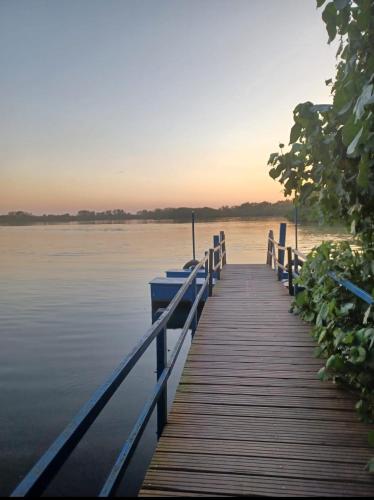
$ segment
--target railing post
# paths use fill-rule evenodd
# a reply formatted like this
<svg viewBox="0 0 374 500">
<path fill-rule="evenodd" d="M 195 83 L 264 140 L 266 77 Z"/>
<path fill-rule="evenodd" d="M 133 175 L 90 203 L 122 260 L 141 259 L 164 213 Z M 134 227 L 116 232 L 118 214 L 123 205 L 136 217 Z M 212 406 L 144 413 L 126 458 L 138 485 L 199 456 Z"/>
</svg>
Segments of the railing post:
<svg viewBox="0 0 374 500">
<path fill-rule="evenodd" d="M 220 280 L 220 248 L 216 250 L 216 247 L 220 245 L 220 242 L 219 235 L 214 235 L 213 239 L 214 255 L 214 267 L 216 267 L 218 265 L 216 272 L 217 279 Z"/>
<path fill-rule="evenodd" d="M 274 270 L 275 268 L 275 262 L 273 252 L 275 252 L 275 249 L 273 241 L 269 241 L 269 249 L 271 253 L 269 255 L 269 264 L 272 269 L 273 267 L 273 260 L 274 262 Z M 269 239 L 274 240 L 274 235 L 273 230 L 270 230 L 269 233 Z"/>
<path fill-rule="evenodd" d="M 156 339 L 157 375 L 157 381 L 160 378 L 164 370 L 167 366 L 167 327 L 165 326 L 158 335 Z M 166 385 L 162 392 L 157 403 L 157 435 L 159 439 L 167 422 L 168 405 L 167 407 L 167 385 Z M 158 309 L 154 317 L 154 322 L 161 316 L 165 309 Z"/>
<path fill-rule="evenodd" d="M 293 284 L 293 277 L 292 258 L 292 249 L 291 247 L 287 247 L 287 258 L 288 278 L 288 283 L 289 295 L 293 296 L 294 295 Z"/>
<path fill-rule="evenodd" d="M 300 274 L 299 273 L 299 265 L 298 256 L 294 251 L 294 270 L 296 275 Z M 293 292 L 294 292 L 294 295 L 297 295 L 299 290 L 298 291 L 298 286 L 299 285 L 295 284 Z"/>
<path fill-rule="evenodd" d="M 281 223 L 280 226 L 279 238 L 278 242 L 280 247 L 285 247 L 286 241 L 286 234 L 287 224 L 285 223 Z M 280 263 L 283 267 L 284 265 L 285 257 L 285 253 L 284 249 L 278 248 L 278 263 Z M 279 265 L 278 267 L 278 280 L 281 280 L 283 275 L 283 270 Z"/>
<path fill-rule="evenodd" d="M 225 235 L 224 231 L 221 231 L 220 234 L 221 247 L 222 257 L 222 267 L 226 265 L 227 261 L 226 256 L 226 246 Z"/>
<path fill-rule="evenodd" d="M 266 264 L 270 266 L 272 265 L 272 257 L 270 253 L 272 244 L 270 240 L 272 231 L 270 230 L 269 229 L 268 238 L 267 252 L 266 259 Z"/>
<path fill-rule="evenodd" d="M 209 296 L 210 298 L 213 294 L 213 267 L 214 257 L 214 253 L 213 249 L 209 249 L 209 266 L 208 264 L 209 272 L 209 285 L 208 283 Z"/>
<path fill-rule="evenodd" d="M 195 302 L 197 295 L 197 277 L 195 277 L 191 285 L 192 291 L 192 297 L 191 299 L 192 301 L 191 306 Z M 197 309 L 194 315 L 194 319 L 192 321 L 191 326 L 192 336 L 193 338 L 196 331 L 198 322 L 198 312 Z"/>
</svg>

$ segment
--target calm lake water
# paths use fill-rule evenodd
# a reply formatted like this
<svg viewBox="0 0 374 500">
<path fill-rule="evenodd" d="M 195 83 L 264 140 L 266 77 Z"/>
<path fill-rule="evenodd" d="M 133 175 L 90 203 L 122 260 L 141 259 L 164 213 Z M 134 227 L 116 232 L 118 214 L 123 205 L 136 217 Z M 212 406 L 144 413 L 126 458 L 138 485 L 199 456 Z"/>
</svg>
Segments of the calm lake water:
<svg viewBox="0 0 374 500">
<path fill-rule="evenodd" d="M 169 268 L 180 267 L 191 258 L 191 229 L 188 223 L 136 223 L 117 224 L 72 224 L 18 227 L 0 227 L 0 346 L 0 455 L 0 496 L 7 495 L 46 449 L 97 387 L 102 383 L 151 324 L 149 281 Z M 96 495 L 155 381 L 155 352 L 152 346 L 75 451 L 49 490 L 54 495 Z M 222 230 L 226 231 L 228 263 L 265 263 L 267 231 L 274 229 L 277 236 L 279 220 L 274 219 L 218 221 L 197 224 L 198 257 L 211 245 L 211 236 Z M 136 493 L 155 446 L 155 421 L 153 417 L 119 491 L 123 495 Z M 342 234 L 305 226 L 299 230 L 300 249 L 305 251 L 325 239 L 340 239 Z M 287 243 L 294 245 L 294 229 L 289 223 Z M 171 383 L 175 387 L 183 362 L 183 358 Z M 171 348 L 178 332 L 169 332 Z M 188 350 L 188 340 L 182 355 Z"/>
</svg>

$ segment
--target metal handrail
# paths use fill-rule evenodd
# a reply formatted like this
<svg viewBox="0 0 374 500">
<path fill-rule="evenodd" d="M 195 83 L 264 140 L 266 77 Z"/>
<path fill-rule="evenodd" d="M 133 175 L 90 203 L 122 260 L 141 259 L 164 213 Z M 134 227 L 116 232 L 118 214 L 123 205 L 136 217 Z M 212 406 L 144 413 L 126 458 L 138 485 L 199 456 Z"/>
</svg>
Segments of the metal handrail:
<svg viewBox="0 0 374 500">
<path fill-rule="evenodd" d="M 286 247 L 282 245 L 278 242 L 272 238 L 269 237 L 268 240 L 269 241 L 274 245 L 280 250 L 286 250 Z"/>
<path fill-rule="evenodd" d="M 281 279 L 280 272 L 287 270 L 286 266 L 282 264 L 277 256 L 277 251 L 278 249 L 278 254 L 286 251 L 286 247 L 282 245 L 272 237 L 269 235 L 274 233 L 271 230 L 268 237 L 268 246 L 267 255 L 270 256 L 270 263 L 268 260 L 267 262 L 272 268 L 274 262 L 274 269 L 278 271 L 278 278 Z"/>
<path fill-rule="evenodd" d="M 297 269 L 307 260 L 307 256 L 294 247 L 286 247 L 280 246 L 278 242 L 272 237 L 268 236 L 268 246 L 267 255 L 271 257 L 271 261 L 267 260 L 267 263 L 272 266 L 274 261 L 275 270 L 280 269 L 287 272 L 288 278 L 288 286 L 290 295 L 293 295 L 298 292 L 300 288 L 298 286 L 293 284 L 293 280 L 301 276 Z M 341 286 L 365 302 L 370 305 L 374 305 L 374 299 L 371 294 L 367 292 L 354 283 L 349 280 L 340 277 L 334 272 L 330 271 L 325 274 Z M 286 250 L 288 255 L 288 260 L 287 265 L 280 263 L 276 255 L 275 245 L 282 250 Z M 274 234 L 271 230 L 269 234 Z"/>
<path fill-rule="evenodd" d="M 277 266 L 284 271 L 287 271 L 287 266 L 282 264 L 277 260 Z"/>
<path fill-rule="evenodd" d="M 169 362 L 162 374 L 154 390 L 153 396 L 149 399 L 133 429 L 128 440 L 124 444 L 111 471 L 108 476 L 104 485 L 100 493 L 99 497 L 107 497 L 113 495 L 119 485 L 126 468 L 135 450 L 140 437 L 139 432 L 143 432 L 165 385 L 170 376 L 190 327 L 198 308 L 201 299 L 209 283 L 209 276 L 207 276 L 202 287 L 197 295 L 175 347 L 172 354 Z"/>
<path fill-rule="evenodd" d="M 295 255 L 300 259 L 304 261 L 306 261 L 307 260 L 307 256 L 299 251 L 299 250 L 292 248 L 291 249 L 292 251 L 294 255 Z"/>
<path fill-rule="evenodd" d="M 178 341 L 169 362 L 158 378 L 157 383 L 150 398 L 147 402 L 120 453 L 101 491 L 100 496 L 108 496 L 114 492 L 134 452 L 152 413 L 164 390 L 183 343 L 192 323 L 196 317 L 199 304 L 208 286 L 211 295 L 212 283 L 212 262 L 210 262 L 213 252 L 205 252 L 204 257 L 193 270 L 172 300 L 138 343 L 124 359 L 108 379 L 94 394 L 29 472 L 12 493 L 11 497 L 37 496 L 42 494 L 106 405 L 150 345 L 166 327 L 173 314 L 190 286 L 195 283 L 199 270 L 204 267 L 206 271 L 206 276 L 203 284 L 192 305 Z"/>
<path fill-rule="evenodd" d="M 367 304 L 372 305 L 374 304 L 374 300 L 372 296 L 367 292 L 359 287 L 357 285 L 346 279 L 340 278 L 333 272 L 330 271 L 326 274 L 331 278 L 341 286 L 342 286 L 349 291 L 359 298 L 366 302 Z"/>
<path fill-rule="evenodd" d="M 299 291 L 299 287 L 293 284 L 294 278 L 298 278 L 301 274 L 298 272 L 299 264 L 301 267 L 308 257 L 296 248 L 281 246 L 271 235 L 275 234 L 271 230 L 268 237 L 267 264 L 272 267 L 274 261 L 274 268 L 279 271 L 279 267 L 282 271 L 286 271 L 288 276 L 288 288 L 290 295 L 293 295 Z M 374 305 L 374 298 L 367 292 L 351 281 L 344 278 L 340 278 L 337 274 L 332 271 L 330 271 L 325 274 L 354 295 L 370 305 Z M 288 255 L 288 260 L 287 265 L 282 264 L 277 257 L 275 247 L 276 245 L 279 250 L 286 250 Z"/>
<path fill-rule="evenodd" d="M 326 274 L 337 283 L 344 288 L 349 291 L 354 295 L 367 303 L 367 304 L 372 305 L 374 304 L 374 300 L 372 296 L 367 292 L 349 280 L 339 277 L 336 273 L 332 271 L 328 271 Z M 306 256 L 297 250 L 291 247 L 291 252 L 296 256 L 298 260 L 301 260 L 301 262 L 305 262 L 307 260 L 307 256 Z M 292 261 L 290 267 L 289 265 L 289 270 L 291 270 L 292 276 L 292 282 L 294 278 L 298 278 L 300 275 L 297 270 L 292 270 Z M 294 265 L 295 266 L 298 264 L 295 258 Z"/>
</svg>

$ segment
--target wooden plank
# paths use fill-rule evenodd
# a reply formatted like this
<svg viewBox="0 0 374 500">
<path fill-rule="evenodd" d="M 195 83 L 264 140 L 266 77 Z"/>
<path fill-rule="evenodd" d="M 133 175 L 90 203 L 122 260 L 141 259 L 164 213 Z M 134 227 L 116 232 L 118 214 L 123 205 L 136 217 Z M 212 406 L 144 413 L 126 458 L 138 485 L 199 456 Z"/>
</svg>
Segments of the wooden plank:
<svg viewBox="0 0 374 500">
<path fill-rule="evenodd" d="M 319 480 L 334 480 L 345 481 L 347 474 L 354 478 L 354 482 L 370 484 L 370 480 L 364 470 L 362 464 L 348 463 L 338 463 L 331 461 L 316 461 L 284 457 L 280 459 L 272 457 L 261 458 L 257 456 L 240 456 L 233 451 L 232 456 L 224 453 L 216 454 L 206 453 L 204 446 L 198 451 L 164 451 L 156 456 L 152 464 L 152 468 L 157 470 L 164 469 L 185 471 L 185 470 L 201 472 L 216 472 L 230 474 L 260 475 L 280 477 L 301 478 Z"/>
<path fill-rule="evenodd" d="M 144 490 L 163 487 L 169 490 L 197 493 L 222 494 L 237 496 L 275 496 L 279 497 L 300 496 L 339 496 L 343 497 L 360 496 L 372 496 L 372 486 L 360 483 L 348 482 L 315 480 L 295 479 L 286 476 L 281 478 L 258 475 L 247 475 L 183 471 L 155 470 L 151 468 L 148 472 L 143 485 Z"/>
<path fill-rule="evenodd" d="M 286 387 L 307 389 L 308 395 L 312 392 L 308 389 L 317 388 L 322 391 L 326 389 L 334 388 L 333 384 L 329 382 L 322 384 L 317 378 L 311 379 L 283 379 L 271 377 L 264 378 L 262 377 L 249 377 L 251 378 L 242 377 L 215 375 L 216 376 L 207 375 L 189 374 L 183 373 L 181 380 L 181 384 L 212 384 L 214 385 L 218 383 L 222 386 L 224 385 L 252 387 Z"/>
<path fill-rule="evenodd" d="M 215 379 L 210 383 L 197 383 L 182 381 L 179 388 L 179 392 L 183 393 L 186 392 L 209 392 L 215 394 L 245 394 L 257 396 L 267 396 L 271 395 L 278 396 L 310 398 L 315 398 L 340 399 L 347 400 L 347 395 L 345 391 L 334 388 L 316 389 L 312 391 L 305 391 L 305 388 L 293 387 L 279 387 L 251 385 L 247 386 L 232 384 L 234 385 L 217 385 L 217 380 Z M 352 403 L 356 400 L 352 397 Z"/>
<path fill-rule="evenodd" d="M 213 495 L 240 496 L 371 496 L 374 490 L 374 478 L 363 469 L 372 454 L 367 442 L 367 433 L 371 426 L 359 422 L 354 407 L 355 397 L 331 383 L 322 383 L 315 374 L 324 361 L 314 358 L 315 344 L 309 333 L 309 327 L 297 317 L 289 313 L 290 299 L 285 288 L 275 281 L 274 273 L 265 266 L 257 265 L 226 266 L 212 297 L 205 306 L 183 373 L 168 420 L 139 496 L 209 496 Z"/>
<path fill-rule="evenodd" d="M 230 416 L 243 417 L 255 417 L 268 418 L 272 417 L 281 418 L 290 418 L 291 415 L 290 408 L 272 407 L 269 410 L 269 406 L 239 406 L 221 405 L 217 410 L 217 405 L 186 402 L 175 402 L 173 409 L 174 413 L 178 413 L 202 415 Z M 313 409 L 312 413 L 309 408 L 293 408 L 292 413 L 293 418 L 305 420 L 340 421 L 345 422 L 357 422 L 357 414 L 353 411 L 345 411 L 343 412 L 334 410 L 322 409 Z"/>
<path fill-rule="evenodd" d="M 180 452 L 182 449 L 184 452 L 216 454 L 218 449 L 221 455 L 231 455 L 249 457 L 269 457 L 285 459 L 290 458 L 306 460 L 317 462 L 345 463 L 349 464 L 354 463 L 359 465 L 362 471 L 373 451 L 368 448 L 352 448 L 347 444 L 337 447 L 325 445 L 322 454 L 320 448 L 312 444 L 278 443 L 274 447 L 274 443 L 261 441 L 251 441 L 220 439 L 190 438 L 185 437 L 175 438 L 164 436 L 160 442 L 158 448 L 158 453 L 169 452 Z"/>
<path fill-rule="evenodd" d="M 295 397 L 287 395 L 278 396 L 270 395 L 234 394 L 220 393 L 218 392 L 214 393 L 198 391 L 189 391 L 181 387 L 177 394 L 175 401 L 178 402 L 210 404 L 252 407 L 257 407 L 261 406 L 265 407 L 292 408 L 306 408 L 311 409 L 315 408 L 330 409 L 353 412 L 354 406 L 352 400 L 340 399 L 326 399 Z"/>
</svg>

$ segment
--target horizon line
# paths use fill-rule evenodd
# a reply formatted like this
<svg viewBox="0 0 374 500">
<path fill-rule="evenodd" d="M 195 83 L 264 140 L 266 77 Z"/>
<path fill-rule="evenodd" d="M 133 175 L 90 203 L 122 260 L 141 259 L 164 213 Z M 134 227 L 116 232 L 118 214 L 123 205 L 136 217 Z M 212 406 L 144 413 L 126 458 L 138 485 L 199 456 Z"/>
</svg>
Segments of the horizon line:
<svg viewBox="0 0 374 500">
<path fill-rule="evenodd" d="M 80 212 L 85 211 L 90 212 L 101 213 L 118 210 L 125 212 L 126 214 L 135 215 L 142 211 L 153 212 L 159 210 L 171 210 L 182 209 L 197 210 L 208 209 L 219 210 L 225 208 L 229 208 L 240 207 L 247 204 L 256 205 L 267 204 L 274 205 L 285 202 L 292 203 L 291 199 L 284 198 L 276 201 L 272 201 L 264 200 L 259 202 L 253 201 L 246 201 L 242 203 L 232 205 L 224 204 L 217 207 L 205 205 L 199 206 L 188 206 L 184 205 L 178 206 L 171 206 L 148 208 L 142 208 L 134 211 L 129 211 L 123 208 L 108 208 L 99 210 L 92 208 L 85 208 L 75 209 L 75 212 L 59 211 L 54 213 L 43 211 L 32 212 L 24 209 L 13 209 L 9 210 L 5 213 L 0 213 L 0 216 L 7 216 L 11 214 L 22 213 L 30 215 L 36 215 L 40 216 L 47 215 L 76 215 Z"/>
</svg>

